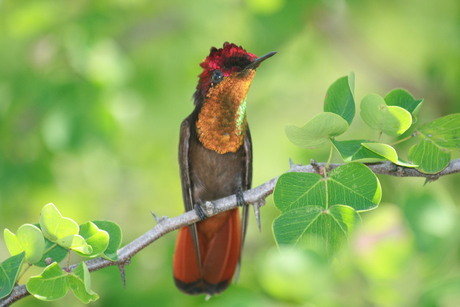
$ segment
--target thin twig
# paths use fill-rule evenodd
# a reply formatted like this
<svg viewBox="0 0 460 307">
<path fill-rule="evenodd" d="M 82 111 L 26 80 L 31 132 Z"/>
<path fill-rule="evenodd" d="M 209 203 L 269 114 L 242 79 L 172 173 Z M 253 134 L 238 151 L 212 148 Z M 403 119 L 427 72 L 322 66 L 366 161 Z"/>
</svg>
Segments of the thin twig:
<svg viewBox="0 0 460 307">
<path fill-rule="evenodd" d="M 164 217 L 160 219 L 157 225 L 130 243 L 118 250 L 118 261 L 114 262 L 101 258 L 92 259 L 85 262 L 90 271 L 95 271 L 110 266 L 123 266 L 129 264 L 131 258 L 143 249 L 164 235 L 172 231 L 199 221 L 199 217 L 194 209 L 176 217 L 168 218 Z M 399 177 L 423 177 L 430 180 L 435 180 L 439 177 L 455 173 L 460 173 L 460 158 L 452 161 L 444 170 L 435 175 L 422 173 L 413 168 L 398 166 L 390 162 L 386 162 L 371 164 L 366 164 L 374 173 Z M 259 203 L 272 193 L 278 178 L 278 176 L 250 190 L 245 191 L 243 194 L 245 201 L 250 204 Z M 231 195 L 211 202 L 213 204 L 213 208 L 211 216 L 226 211 L 237 208 L 237 203 L 235 195 Z M 18 300 L 29 295 L 26 289 L 25 285 L 16 285 L 10 295 L 0 300 L 0 307 L 6 307 Z M 314 162 L 309 165 L 291 165 L 290 172 L 298 172 L 317 173 L 320 169 L 325 167 L 327 163 L 318 163 Z M 329 169 L 331 170 L 344 164 L 329 164 Z M 72 271 L 77 265 L 76 264 L 69 266 Z"/>
</svg>

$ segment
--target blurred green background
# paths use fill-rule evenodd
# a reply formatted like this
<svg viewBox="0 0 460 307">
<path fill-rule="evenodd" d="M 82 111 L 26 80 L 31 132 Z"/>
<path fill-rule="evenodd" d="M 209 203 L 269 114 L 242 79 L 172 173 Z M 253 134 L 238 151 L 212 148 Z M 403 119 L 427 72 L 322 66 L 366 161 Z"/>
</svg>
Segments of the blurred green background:
<svg viewBox="0 0 460 307">
<path fill-rule="evenodd" d="M 227 1 L 131 0 L 66 1 L 44 0 L 0 0 L 0 228 L 15 230 L 23 223 L 37 221 L 41 207 L 52 201 L 64 214 L 82 223 L 90 220 L 105 219 L 117 222 L 123 228 L 125 244 L 155 225 L 150 209 L 158 215 L 175 216 L 183 211 L 177 157 L 179 124 L 193 109 L 192 97 L 200 70 L 199 63 L 208 53 L 211 46 L 221 46 L 224 41 L 236 42 L 258 56 L 274 50 L 279 53 L 260 67 L 248 97 L 248 120 L 251 126 L 254 150 L 254 185 L 258 185 L 288 169 L 288 157 L 299 163 L 326 160 L 328 149 L 302 150 L 289 143 L 284 134 L 284 126 L 289 123 L 301 125 L 320 111 L 327 87 L 338 78 L 352 71 L 356 74 L 356 102 L 371 91 L 383 95 L 395 87 L 407 88 L 416 98 L 426 98 L 420 113 L 421 123 L 460 110 L 460 2 L 456 0 L 365 1 L 361 0 L 231 0 Z M 93 273 L 93 288 L 101 297 L 94 306 L 460 306 L 460 258 L 459 195 L 460 175 L 451 175 L 424 186 L 424 179 L 380 177 L 383 185 L 383 202 L 377 210 L 362 214 L 363 225 L 331 265 L 310 251 L 276 250 L 270 226 L 277 213 L 270 196 L 262 212 L 262 234 L 258 232 L 252 219 L 239 282 L 221 295 L 205 302 L 203 297 L 189 297 L 176 290 L 172 281 L 171 266 L 175 233 L 170 233 L 137 255 L 126 269 L 127 287 L 123 288 L 117 269 L 112 267 Z M 82 306 L 71 294 L 63 300 L 46 304 L 30 297 L 19 301 L 18 306 Z M 357 116 L 353 126 L 342 139 L 378 137 L 368 133 Z M 0 260 L 9 255 L 0 238 Z"/>
</svg>

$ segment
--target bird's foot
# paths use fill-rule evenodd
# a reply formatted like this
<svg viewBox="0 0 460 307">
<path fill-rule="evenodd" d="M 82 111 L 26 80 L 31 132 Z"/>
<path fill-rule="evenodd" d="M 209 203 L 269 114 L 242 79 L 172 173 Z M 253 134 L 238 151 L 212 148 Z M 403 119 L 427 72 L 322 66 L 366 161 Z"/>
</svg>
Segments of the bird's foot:
<svg viewBox="0 0 460 307">
<path fill-rule="evenodd" d="M 246 205 L 247 205 L 246 201 L 245 201 L 243 192 L 240 188 L 236 193 L 236 199 L 237 205 L 238 207 L 242 207 Z"/>
<path fill-rule="evenodd" d="M 208 201 L 206 201 L 205 204 L 202 205 L 196 204 L 194 208 L 200 220 L 201 222 L 210 216 L 214 215 L 214 205 L 212 202 Z"/>
</svg>

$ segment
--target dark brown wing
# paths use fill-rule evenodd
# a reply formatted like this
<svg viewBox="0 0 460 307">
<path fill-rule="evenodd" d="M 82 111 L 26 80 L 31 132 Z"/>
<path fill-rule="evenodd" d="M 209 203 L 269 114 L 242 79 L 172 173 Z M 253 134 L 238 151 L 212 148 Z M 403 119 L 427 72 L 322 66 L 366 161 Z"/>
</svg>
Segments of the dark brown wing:
<svg viewBox="0 0 460 307">
<path fill-rule="evenodd" d="M 242 186 L 243 191 L 247 190 L 251 188 L 252 180 L 252 142 L 249 127 L 248 125 L 244 140 L 244 153 L 245 155 L 243 160 L 244 166 L 243 171 L 244 169 L 243 180 L 242 179 L 243 188 Z M 248 225 L 249 211 L 249 205 L 244 204 L 242 209 L 241 232 L 241 238 L 240 257 L 237 269 L 235 275 L 234 279 L 235 283 L 238 279 L 241 266 L 241 259 Z"/>
<path fill-rule="evenodd" d="M 249 127 L 248 125 L 244 140 L 244 149 L 245 157 L 244 161 L 245 165 L 244 169 L 245 173 L 243 174 L 244 178 L 243 183 L 243 190 L 247 190 L 251 188 L 252 180 L 252 142 Z M 244 204 L 242 215 L 242 239 L 241 244 L 244 245 L 245 238 L 247 229 L 249 212 L 249 206 Z"/>
<path fill-rule="evenodd" d="M 194 203 L 192 195 L 191 180 L 190 181 L 189 151 L 191 131 L 191 127 L 192 115 L 190 115 L 182 122 L 180 130 L 179 153 L 179 160 L 180 170 L 182 189 L 183 200 L 185 209 L 187 211 L 194 209 Z M 199 265 L 201 268 L 201 258 L 198 239 L 197 232 L 197 228 L 195 224 L 189 226 L 192 237 L 194 244 L 196 254 Z"/>
</svg>

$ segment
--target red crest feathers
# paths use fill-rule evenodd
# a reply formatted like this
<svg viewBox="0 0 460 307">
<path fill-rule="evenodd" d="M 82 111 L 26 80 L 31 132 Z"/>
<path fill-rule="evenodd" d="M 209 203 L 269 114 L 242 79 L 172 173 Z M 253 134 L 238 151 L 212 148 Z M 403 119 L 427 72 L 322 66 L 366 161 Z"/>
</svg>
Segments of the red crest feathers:
<svg viewBox="0 0 460 307">
<path fill-rule="evenodd" d="M 233 73 L 241 70 L 257 58 L 257 56 L 248 52 L 240 46 L 227 42 L 225 42 L 222 48 L 217 49 L 216 47 L 212 47 L 209 54 L 200 65 L 203 69 L 203 71 L 199 76 L 200 79 L 197 88 L 197 93 L 194 94 L 197 99 L 197 95 L 204 97 L 209 89 L 212 71 L 216 70 L 220 70 L 225 77 Z"/>
</svg>

